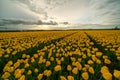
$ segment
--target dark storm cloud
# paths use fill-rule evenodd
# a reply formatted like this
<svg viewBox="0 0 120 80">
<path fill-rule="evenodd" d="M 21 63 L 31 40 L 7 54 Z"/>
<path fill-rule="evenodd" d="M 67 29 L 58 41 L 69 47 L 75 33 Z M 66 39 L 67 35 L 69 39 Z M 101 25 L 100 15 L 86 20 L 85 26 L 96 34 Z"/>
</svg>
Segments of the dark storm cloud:
<svg viewBox="0 0 120 80">
<path fill-rule="evenodd" d="M 35 24 L 32 22 L 23 20 L 11 19 L 0 19 L 0 25 L 10 25 L 10 24 L 14 25 L 23 24 L 27 24 L 25 25 L 30 24 Z"/>
<path fill-rule="evenodd" d="M 35 25 L 33 24 L 40 25 L 57 25 L 57 22 L 53 21 L 44 22 L 40 20 L 39 20 L 36 22 L 27 21 L 23 20 L 11 19 L 0 19 L 0 26 L 7 25 L 16 25 L 20 24 L 29 25 Z"/>
</svg>

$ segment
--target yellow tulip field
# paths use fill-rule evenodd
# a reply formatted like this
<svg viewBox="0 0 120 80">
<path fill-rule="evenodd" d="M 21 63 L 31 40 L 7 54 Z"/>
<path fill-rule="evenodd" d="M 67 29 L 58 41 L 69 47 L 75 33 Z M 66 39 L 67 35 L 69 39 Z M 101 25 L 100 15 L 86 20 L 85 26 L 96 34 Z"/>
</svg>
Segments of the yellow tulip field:
<svg viewBox="0 0 120 80">
<path fill-rule="evenodd" d="M 19 32 L 0 32 L 0 80 L 120 80 L 120 30 L 72 30 L 66 31 L 68 30 L 64 31 L 49 31 Z"/>
</svg>

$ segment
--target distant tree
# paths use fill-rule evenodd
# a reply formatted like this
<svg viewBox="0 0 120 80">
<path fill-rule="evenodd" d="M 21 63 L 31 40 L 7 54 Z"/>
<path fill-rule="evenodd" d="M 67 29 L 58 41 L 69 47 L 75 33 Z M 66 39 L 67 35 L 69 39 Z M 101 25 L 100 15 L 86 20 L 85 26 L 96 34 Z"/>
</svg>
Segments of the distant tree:
<svg viewBox="0 0 120 80">
<path fill-rule="evenodd" d="M 114 30 L 118 30 L 119 29 L 118 26 L 115 26 Z"/>
</svg>

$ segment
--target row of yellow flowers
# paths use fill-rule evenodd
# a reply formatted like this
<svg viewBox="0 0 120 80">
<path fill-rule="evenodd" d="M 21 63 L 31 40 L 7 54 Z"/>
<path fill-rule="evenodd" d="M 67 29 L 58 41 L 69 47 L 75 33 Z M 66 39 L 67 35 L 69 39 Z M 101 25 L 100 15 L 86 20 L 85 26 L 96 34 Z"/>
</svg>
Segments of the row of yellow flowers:
<svg viewBox="0 0 120 80">
<path fill-rule="evenodd" d="M 63 31 L 59 32 L 55 31 L 46 31 L 44 32 L 12 32 L 14 33 L 10 32 L 0 33 L 0 57 L 4 57 L 3 56 L 6 58 L 9 58 L 11 54 L 14 55 L 15 55 L 19 52 L 23 51 L 31 47 L 34 47 L 39 45 L 39 43 L 43 43 L 44 41 L 44 43 L 50 40 L 62 37 L 73 32 L 68 31 L 64 32 Z"/>
<path fill-rule="evenodd" d="M 117 59 L 120 61 L 120 31 L 118 30 L 111 30 L 113 31 L 109 30 L 103 31 L 99 30 L 101 31 L 93 31 L 95 32 L 90 31 L 86 32 L 91 36 L 99 43 L 103 46 L 106 51 L 109 51 L 117 53 L 116 54 Z"/>
</svg>

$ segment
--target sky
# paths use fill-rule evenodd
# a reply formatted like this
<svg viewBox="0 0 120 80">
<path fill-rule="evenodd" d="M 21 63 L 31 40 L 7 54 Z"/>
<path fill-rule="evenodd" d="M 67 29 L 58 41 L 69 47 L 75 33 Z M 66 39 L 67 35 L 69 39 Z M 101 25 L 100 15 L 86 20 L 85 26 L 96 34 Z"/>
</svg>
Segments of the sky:
<svg viewBox="0 0 120 80">
<path fill-rule="evenodd" d="M 46 25 L 47 25 L 49 29 L 53 29 L 51 26 L 52 25 L 54 26 L 54 29 L 65 29 L 69 28 L 69 29 L 73 28 L 74 29 L 84 29 L 91 28 L 89 29 L 104 28 L 110 28 L 116 26 L 120 27 L 120 0 L 0 0 L 0 26 L 1 24 L 3 28 L 3 25 L 10 24 L 32 24 L 36 25 L 36 24 L 40 26 L 40 24 L 43 30 Z M 36 28 L 34 29 L 39 29 L 40 27 Z M 68 24 L 63 24 L 66 23 Z M 14 28 L 13 26 L 12 28 Z"/>
</svg>

